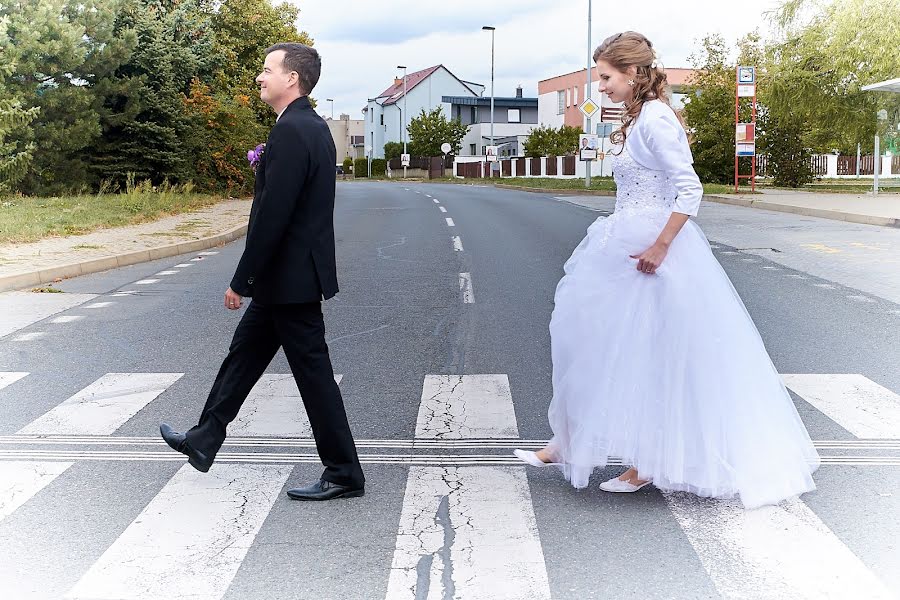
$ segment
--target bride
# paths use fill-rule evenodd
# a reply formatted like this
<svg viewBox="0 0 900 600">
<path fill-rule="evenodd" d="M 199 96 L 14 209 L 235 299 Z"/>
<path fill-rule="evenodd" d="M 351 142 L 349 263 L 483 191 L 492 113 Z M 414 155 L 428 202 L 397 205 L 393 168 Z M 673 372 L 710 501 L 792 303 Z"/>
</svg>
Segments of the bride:
<svg viewBox="0 0 900 600">
<path fill-rule="evenodd" d="M 554 436 L 546 447 L 535 453 L 516 449 L 516 456 L 534 466 L 557 465 L 576 488 L 586 487 L 592 471 L 616 456 L 632 466 L 624 474 L 599 485 L 607 492 L 634 492 L 651 483 L 661 490 L 684 491 L 707 497 L 739 497 L 746 509 L 774 503 L 816 489 L 811 475 L 819 465 L 819 457 L 744 305 L 712 253 L 703 232 L 689 217 L 697 214 L 702 192 L 681 120 L 667 102 L 665 72 L 657 67 L 651 42 L 639 33 L 625 32 L 607 38 L 594 52 L 600 92 L 625 105 L 622 127 L 611 138 L 621 149 L 613 159 L 617 188 L 615 213 L 594 222 L 565 265 L 565 275 L 558 284 L 550 327 L 552 343 L 553 395 L 548 417 Z"/>
</svg>

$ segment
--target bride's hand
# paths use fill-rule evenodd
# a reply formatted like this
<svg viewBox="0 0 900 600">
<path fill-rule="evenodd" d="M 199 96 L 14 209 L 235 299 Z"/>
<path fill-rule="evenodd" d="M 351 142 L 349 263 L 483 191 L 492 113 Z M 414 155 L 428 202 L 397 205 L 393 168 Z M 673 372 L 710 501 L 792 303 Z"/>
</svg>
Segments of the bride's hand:
<svg viewBox="0 0 900 600">
<path fill-rule="evenodd" d="M 638 255 L 630 255 L 630 258 L 639 260 L 636 266 L 637 270 L 647 274 L 654 274 L 667 255 L 668 247 L 658 242 Z"/>
</svg>

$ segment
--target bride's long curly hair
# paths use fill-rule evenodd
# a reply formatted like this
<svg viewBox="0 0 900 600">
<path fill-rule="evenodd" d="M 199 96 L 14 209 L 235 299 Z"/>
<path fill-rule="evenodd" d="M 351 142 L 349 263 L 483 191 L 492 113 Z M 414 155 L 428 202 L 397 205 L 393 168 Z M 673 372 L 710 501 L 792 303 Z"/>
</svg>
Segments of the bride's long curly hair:
<svg viewBox="0 0 900 600">
<path fill-rule="evenodd" d="M 603 60 L 621 72 L 627 71 L 629 67 L 635 67 L 637 72 L 633 78 L 634 82 L 632 100 L 626 103 L 622 118 L 622 126 L 610 135 L 610 142 L 624 145 L 629 127 L 639 115 L 645 102 L 658 98 L 671 106 L 666 90 L 667 77 L 664 69 L 657 64 L 656 55 L 651 42 L 642 34 L 632 31 L 626 31 L 606 38 L 596 49 L 593 54 L 593 61 Z M 684 128 L 684 120 L 676 113 L 679 120 Z"/>
</svg>

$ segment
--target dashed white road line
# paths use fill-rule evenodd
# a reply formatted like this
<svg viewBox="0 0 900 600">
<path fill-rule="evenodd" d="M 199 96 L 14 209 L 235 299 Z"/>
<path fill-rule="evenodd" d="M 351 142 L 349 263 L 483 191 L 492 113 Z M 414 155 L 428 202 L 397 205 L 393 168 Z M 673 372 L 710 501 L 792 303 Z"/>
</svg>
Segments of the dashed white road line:
<svg viewBox="0 0 900 600">
<path fill-rule="evenodd" d="M 436 204 L 440 204 L 439 200 L 435 199 L 433 199 L 433 202 Z"/>
<path fill-rule="evenodd" d="M 173 268 L 182 268 L 189 267 L 192 265 L 189 263 L 183 263 L 175 265 L 174 266 Z"/>
<path fill-rule="evenodd" d="M 451 227 L 455 226 L 453 219 L 448 217 L 446 220 L 447 226 Z"/>
<path fill-rule="evenodd" d="M 157 276 L 162 276 L 176 274 L 180 271 L 174 270 L 164 270 L 166 271 L 162 271 L 155 274 Z"/>
<path fill-rule="evenodd" d="M 459 273 L 459 286 L 463 299 L 464 303 L 474 303 L 474 292 L 472 286 L 472 279 L 470 273 Z"/>
<path fill-rule="evenodd" d="M 439 209 L 441 212 L 446 213 L 447 211 L 446 207 L 440 206 Z"/>
<path fill-rule="evenodd" d="M 61 324 L 74 322 L 82 319 L 85 317 L 82 315 L 64 315 L 55 318 L 51 320 L 51 323 L 57 324 Z"/>
<path fill-rule="evenodd" d="M 37 332 L 31 332 L 19 335 L 13 338 L 13 341 L 23 342 L 24 341 L 33 341 L 41 338 L 46 336 L 46 332 L 39 331 Z"/>
<path fill-rule="evenodd" d="M 451 240 L 452 239 L 454 250 L 458 252 L 462 252 L 464 250 L 460 236 L 452 236 Z"/>
<path fill-rule="evenodd" d="M 148 285 L 156 283 L 160 281 L 161 280 L 157 279 L 149 278 L 151 279 L 147 279 L 139 280 L 134 282 L 135 285 Z"/>
</svg>

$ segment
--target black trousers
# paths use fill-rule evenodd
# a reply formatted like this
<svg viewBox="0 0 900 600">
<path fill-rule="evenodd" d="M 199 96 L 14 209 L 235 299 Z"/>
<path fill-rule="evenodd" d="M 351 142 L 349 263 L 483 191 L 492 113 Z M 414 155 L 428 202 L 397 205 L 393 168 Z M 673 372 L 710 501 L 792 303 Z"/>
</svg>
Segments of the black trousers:
<svg viewBox="0 0 900 600">
<path fill-rule="evenodd" d="M 362 487 L 364 478 L 338 386 L 335 380 L 327 346 L 321 303 L 266 305 L 251 301 L 235 332 L 228 354 L 219 371 L 197 425 L 187 432 L 187 441 L 194 448 L 214 457 L 225 440 L 227 425 L 236 418 L 244 401 L 279 349 L 283 348 L 302 398 L 312 430 L 319 456 L 325 468 L 322 478 L 335 484 Z"/>
</svg>

